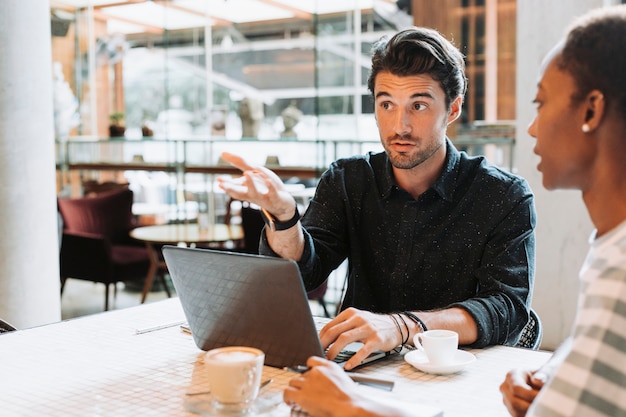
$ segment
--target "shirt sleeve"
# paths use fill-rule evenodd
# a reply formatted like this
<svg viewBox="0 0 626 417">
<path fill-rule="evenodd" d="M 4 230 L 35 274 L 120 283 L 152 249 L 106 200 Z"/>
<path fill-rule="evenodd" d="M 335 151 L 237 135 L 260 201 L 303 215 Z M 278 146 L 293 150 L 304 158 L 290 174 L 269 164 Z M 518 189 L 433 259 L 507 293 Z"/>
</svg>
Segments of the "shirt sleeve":
<svg viewBox="0 0 626 417">
<path fill-rule="evenodd" d="M 298 263 L 306 290 L 312 290 L 322 285 L 332 271 L 338 267 L 347 257 L 348 245 L 346 240 L 347 230 L 344 201 L 337 194 L 343 180 L 343 169 L 335 161 L 321 177 L 314 196 L 301 220 L 305 242 L 302 256 Z M 278 256 L 269 245 L 264 229 L 261 237 L 259 254 L 269 256 Z"/>
<path fill-rule="evenodd" d="M 503 214 L 501 219 L 492 231 L 484 252 L 480 266 L 475 272 L 478 282 L 478 286 L 476 296 L 451 305 L 466 310 L 475 320 L 478 330 L 478 339 L 470 346 L 478 348 L 496 344 L 515 345 L 524 326 L 528 320 L 534 278 L 535 242 L 534 230 L 536 219 L 532 192 L 524 180 L 520 179 L 511 184 L 506 197 L 503 201 L 512 202 L 511 209 Z"/>
</svg>

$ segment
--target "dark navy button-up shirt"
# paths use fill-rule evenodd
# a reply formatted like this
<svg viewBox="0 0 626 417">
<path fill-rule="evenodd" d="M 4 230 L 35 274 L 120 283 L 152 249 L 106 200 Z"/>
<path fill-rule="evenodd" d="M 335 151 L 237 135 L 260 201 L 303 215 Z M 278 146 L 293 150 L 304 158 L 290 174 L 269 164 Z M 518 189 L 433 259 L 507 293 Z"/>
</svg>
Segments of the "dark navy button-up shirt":
<svg viewBox="0 0 626 417">
<path fill-rule="evenodd" d="M 306 242 L 304 252 L 299 264 L 305 286 L 309 291 L 323 283 L 331 272 L 347 258 L 349 262 L 347 290 L 341 308 L 351 307 L 382 313 L 409 310 L 413 311 L 438 309 L 456 306 L 464 309 L 477 321 L 478 339 L 472 346 L 480 347 L 493 344 L 515 344 L 527 320 L 534 275 L 534 229 L 536 221 L 532 193 L 526 181 L 487 163 L 484 157 L 470 157 L 454 148 L 451 142 L 447 140 L 447 154 L 444 169 L 436 182 L 416 200 L 397 185 L 386 153 L 375 153 L 338 160 L 322 175 L 314 197 L 302 219 Z M 274 255 L 263 233 L 260 253 Z"/>
</svg>

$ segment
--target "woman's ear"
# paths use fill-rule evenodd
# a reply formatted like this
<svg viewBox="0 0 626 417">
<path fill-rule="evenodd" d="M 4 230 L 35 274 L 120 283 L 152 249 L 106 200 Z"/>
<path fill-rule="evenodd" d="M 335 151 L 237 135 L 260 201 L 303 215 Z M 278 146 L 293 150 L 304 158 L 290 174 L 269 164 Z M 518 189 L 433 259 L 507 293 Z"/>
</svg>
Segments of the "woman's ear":
<svg viewBox="0 0 626 417">
<path fill-rule="evenodd" d="M 584 101 L 585 111 L 585 115 L 584 124 L 582 128 L 585 133 L 591 132 L 598 127 L 604 115 L 606 107 L 606 101 L 601 91 L 597 90 L 593 90 L 588 93 Z"/>
</svg>

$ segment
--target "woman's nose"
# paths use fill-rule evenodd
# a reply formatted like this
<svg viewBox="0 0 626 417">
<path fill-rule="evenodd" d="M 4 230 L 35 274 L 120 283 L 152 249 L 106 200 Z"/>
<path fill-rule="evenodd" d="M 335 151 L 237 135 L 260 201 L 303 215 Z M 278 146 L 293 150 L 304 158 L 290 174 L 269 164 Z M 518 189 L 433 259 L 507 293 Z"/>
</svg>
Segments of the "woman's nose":
<svg viewBox="0 0 626 417">
<path fill-rule="evenodd" d="M 536 138 L 536 117 L 535 117 L 528 126 L 527 131 L 531 137 Z"/>
</svg>

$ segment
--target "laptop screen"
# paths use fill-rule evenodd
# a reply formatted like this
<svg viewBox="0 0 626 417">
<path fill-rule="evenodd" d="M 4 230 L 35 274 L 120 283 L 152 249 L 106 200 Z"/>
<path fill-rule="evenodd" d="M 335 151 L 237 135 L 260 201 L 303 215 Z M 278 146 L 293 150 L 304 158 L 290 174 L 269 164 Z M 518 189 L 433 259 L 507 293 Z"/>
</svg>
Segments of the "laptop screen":
<svg viewBox="0 0 626 417">
<path fill-rule="evenodd" d="M 296 262 L 284 259 L 214 250 L 164 246 L 162 251 L 171 277 L 196 344 L 201 350 L 209 350 L 217 347 L 238 345 L 255 347 L 264 351 L 266 355 L 265 365 L 279 367 L 303 365 L 309 356 L 324 356 Z"/>
</svg>

